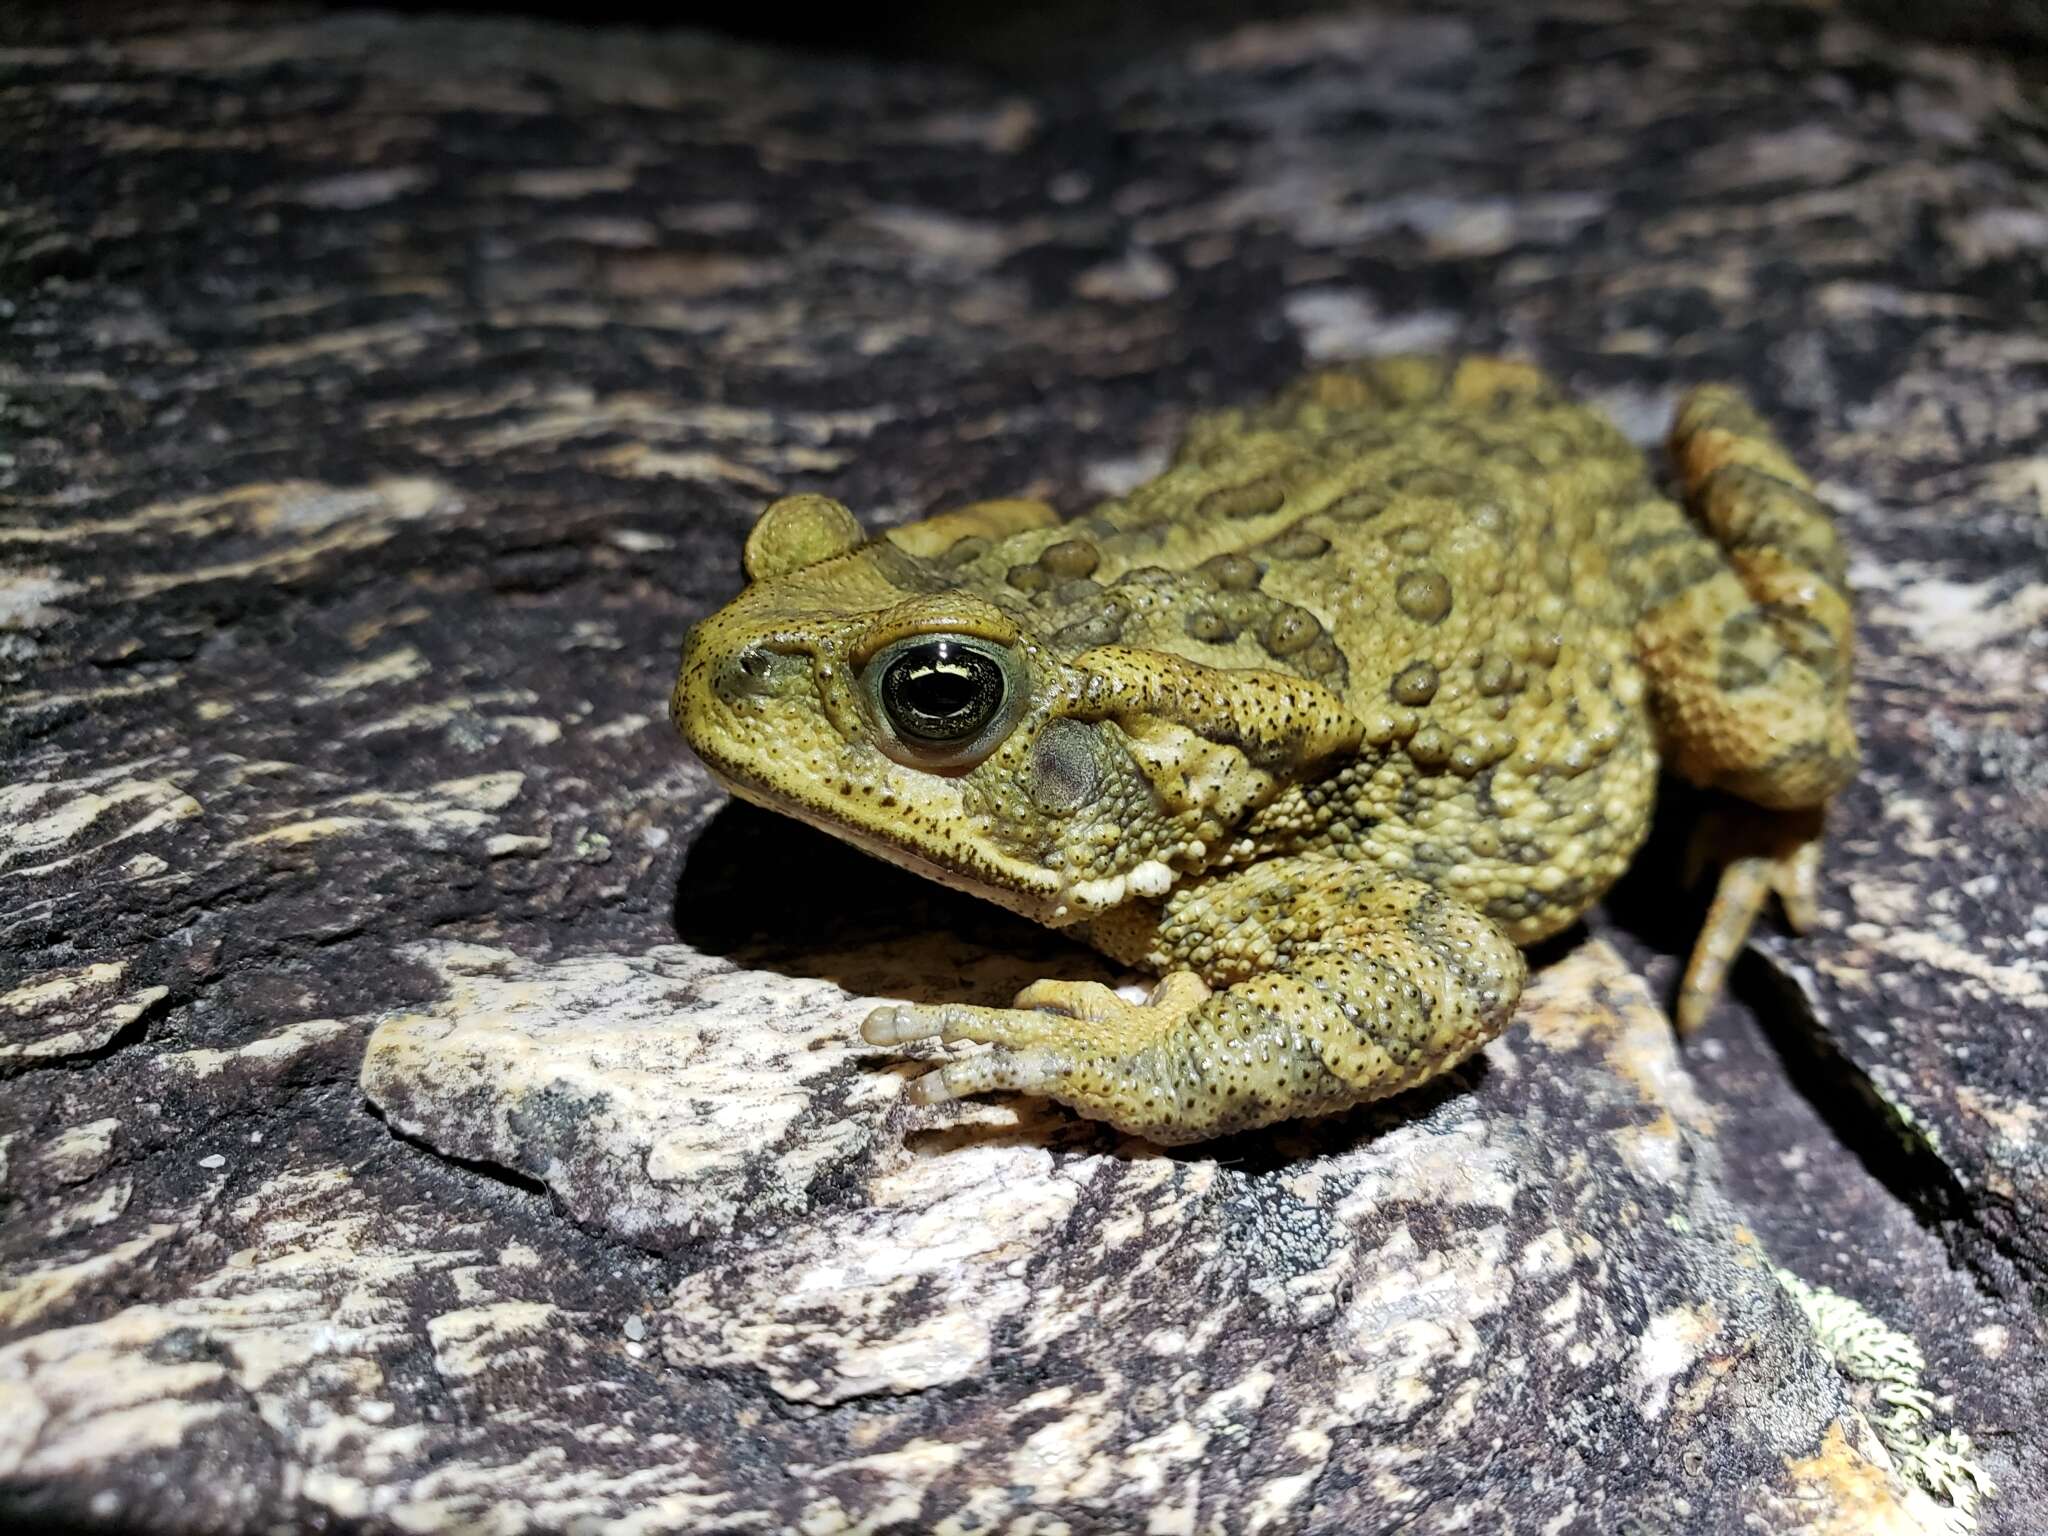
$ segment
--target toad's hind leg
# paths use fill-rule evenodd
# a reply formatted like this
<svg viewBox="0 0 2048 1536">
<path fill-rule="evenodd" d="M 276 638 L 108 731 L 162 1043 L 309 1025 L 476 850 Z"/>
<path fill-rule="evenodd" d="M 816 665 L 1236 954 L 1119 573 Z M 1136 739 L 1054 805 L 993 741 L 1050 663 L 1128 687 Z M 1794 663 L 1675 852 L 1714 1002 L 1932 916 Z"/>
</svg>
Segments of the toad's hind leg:
<svg viewBox="0 0 2048 1536">
<path fill-rule="evenodd" d="M 1324 1113 L 1398 1092 L 1462 1061 L 1506 1024 L 1524 977 L 1521 954 L 1487 918 L 1425 886 L 1334 859 L 1306 855 L 1200 881 L 1158 906 L 1122 908 L 1091 926 L 1093 941 L 1122 958 L 1169 972 L 1145 1003 L 1131 1003 L 1095 983 L 1039 982 L 1020 994 L 1013 1009 L 906 1004 L 877 1010 L 862 1028 L 869 1042 L 886 1046 L 926 1037 L 988 1043 L 993 1049 L 963 1055 L 917 1080 L 913 1100 L 929 1104 L 983 1091 L 1033 1092 L 1162 1144 L 1196 1141 L 1293 1117 Z"/>
<path fill-rule="evenodd" d="M 1733 390 L 1707 386 L 1684 400 L 1672 432 L 1671 449 L 1694 524 L 1647 508 L 1645 525 L 1618 546 L 1618 576 L 1638 596 L 1637 647 L 1648 675 L 1668 766 L 1690 781 L 1751 803 L 1714 817 L 1723 863 L 1721 885 L 1681 987 L 1677 1022 L 1688 1029 L 1703 1020 L 1768 893 L 1778 892 L 1796 925 L 1813 912 L 1821 807 L 1854 775 L 1858 751 L 1849 708 L 1852 626 L 1843 550 L 1831 519 L 1805 478 L 1748 403 Z"/>
</svg>

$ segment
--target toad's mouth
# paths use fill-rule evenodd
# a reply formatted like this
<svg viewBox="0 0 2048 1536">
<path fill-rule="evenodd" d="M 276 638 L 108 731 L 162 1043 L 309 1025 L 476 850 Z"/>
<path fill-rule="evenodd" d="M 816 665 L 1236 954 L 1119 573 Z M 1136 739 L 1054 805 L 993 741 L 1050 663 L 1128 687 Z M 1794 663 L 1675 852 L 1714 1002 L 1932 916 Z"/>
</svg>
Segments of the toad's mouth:
<svg viewBox="0 0 2048 1536">
<path fill-rule="evenodd" d="M 1063 883 L 1054 872 L 1015 861 L 990 859 L 987 864 L 969 868 L 944 862 L 873 830 L 832 815 L 797 798 L 753 782 L 705 759 L 705 766 L 716 782 L 738 799 L 795 820 L 860 849 L 866 853 L 953 890 L 987 900 L 1043 925 L 1059 928 L 1089 915 L 1064 901 Z"/>
</svg>

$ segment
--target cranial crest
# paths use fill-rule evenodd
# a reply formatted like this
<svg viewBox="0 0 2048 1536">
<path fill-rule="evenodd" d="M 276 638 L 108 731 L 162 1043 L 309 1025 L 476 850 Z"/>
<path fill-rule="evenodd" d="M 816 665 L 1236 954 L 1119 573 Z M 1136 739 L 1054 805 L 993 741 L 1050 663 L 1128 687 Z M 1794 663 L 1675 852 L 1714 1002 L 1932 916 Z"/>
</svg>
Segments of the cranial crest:
<svg viewBox="0 0 2048 1536">
<path fill-rule="evenodd" d="M 802 494 L 774 500 L 762 511 L 744 546 L 743 563 L 748 578 L 756 582 L 773 579 L 849 553 L 865 543 L 865 536 L 853 514 L 842 503 L 822 495 Z"/>
<path fill-rule="evenodd" d="M 1107 718 L 1132 726 L 1145 719 L 1170 721 L 1211 743 L 1236 749 L 1254 766 L 1266 772 L 1301 772 L 1335 755 L 1355 749 L 1364 729 L 1336 692 L 1310 679 L 1264 668 L 1214 668 L 1170 653 L 1105 645 L 1084 653 L 1073 662 L 1085 681 L 1074 714 L 1082 718 Z"/>
</svg>

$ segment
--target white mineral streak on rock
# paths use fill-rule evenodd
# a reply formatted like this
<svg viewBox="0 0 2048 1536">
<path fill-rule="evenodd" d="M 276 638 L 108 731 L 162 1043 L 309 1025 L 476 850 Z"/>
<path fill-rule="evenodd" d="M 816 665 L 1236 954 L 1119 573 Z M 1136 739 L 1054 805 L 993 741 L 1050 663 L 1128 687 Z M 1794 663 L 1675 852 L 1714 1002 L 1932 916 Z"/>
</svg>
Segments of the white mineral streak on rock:
<svg viewBox="0 0 2048 1536">
<path fill-rule="evenodd" d="M 1063 1504 L 1101 1498 L 1119 1487 L 1115 1440 L 1125 1425 L 1126 1384 L 1109 1370 L 1099 1391 L 1068 1398 L 1059 1417 L 1031 1432 L 1005 1462 L 1002 1481 L 1027 1490 L 1033 1504 Z"/>
<path fill-rule="evenodd" d="M 1411 59 L 1443 62 L 1469 55 L 1475 41 L 1469 24 L 1461 20 L 1419 20 L 1377 13 L 1300 18 L 1238 27 L 1217 40 L 1201 43 L 1189 52 L 1189 65 L 1199 74 L 1290 68 L 1332 57 L 1368 62 L 1380 60 L 1397 50 Z"/>
<path fill-rule="evenodd" d="M 11 571 L 0 571 L 0 630 L 32 630 L 47 627 L 66 615 L 56 604 L 83 589 L 76 584 L 62 580 L 53 568 L 19 568 Z"/>
<path fill-rule="evenodd" d="M 44 1241 L 54 1243 L 76 1234 L 107 1225 L 125 1212 L 133 1196 L 134 1182 L 128 1175 L 116 1173 L 97 1181 L 78 1199 L 56 1207 L 43 1218 L 40 1229 Z M 0 1169 L 0 1179 L 4 1179 L 4 1169 Z"/>
<path fill-rule="evenodd" d="M 1032 242 L 1038 232 L 1029 225 L 1002 224 L 962 217 L 921 206 L 895 205 L 869 208 L 863 221 L 886 239 L 898 243 L 906 257 L 921 270 L 962 279 L 994 266 L 1017 248 Z"/>
<path fill-rule="evenodd" d="M 635 478 L 733 484 L 764 495 L 773 495 L 783 484 L 773 475 L 720 454 L 703 451 L 672 451 L 652 449 L 643 444 L 631 444 L 598 452 L 585 462 L 604 471 Z"/>
<path fill-rule="evenodd" d="M 200 804 L 175 784 L 112 773 L 81 778 L 0 785 L 0 877 L 42 877 L 80 862 L 95 862 L 107 846 L 201 815 Z"/>
<path fill-rule="evenodd" d="M 1540 1320 L 1549 1330 L 1549 1343 L 1555 1348 L 1566 1348 L 1576 1331 L 1575 1324 L 1585 1303 L 1586 1297 L 1583 1288 L 1574 1281 L 1568 1284 L 1558 1298 L 1539 1314 Z"/>
<path fill-rule="evenodd" d="M 347 665 L 314 679 L 314 692 L 301 702 L 313 702 L 322 697 L 333 697 L 390 684 L 411 681 L 426 675 L 432 668 L 414 646 L 401 645 L 372 658 Z"/>
<path fill-rule="evenodd" d="M 1971 1086 L 1963 1086 L 1957 1090 L 1957 1101 L 1964 1112 L 1986 1123 L 1992 1132 L 1992 1139 L 2008 1157 L 2016 1159 L 2038 1152 L 2044 1129 L 2048 1129 L 2048 1113 L 2039 1104 Z"/>
<path fill-rule="evenodd" d="M 1570 1239 L 1562 1229 L 1552 1227 L 1525 1244 L 1515 1258 L 1517 1272 L 1526 1277 L 1540 1277 L 1564 1273 L 1571 1264 Z"/>
<path fill-rule="evenodd" d="M 36 1159 L 45 1175 L 58 1184 L 77 1184 L 93 1176 L 110 1164 L 120 1125 L 119 1119 L 109 1117 L 65 1128 L 37 1149 Z"/>
<path fill-rule="evenodd" d="M 1353 1299 L 1340 1322 L 1340 1334 L 1354 1368 L 1334 1402 L 1345 1424 L 1403 1424 L 1479 1364 L 1487 1337 L 1480 1331 L 1507 1301 L 1514 1275 L 1504 1262 L 1503 1228 L 1491 1227 L 1458 1234 L 1442 1247 L 1424 1251 L 1405 1228 L 1386 1243 L 1359 1254 Z"/>
<path fill-rule="evenodd" d="M 890 407 L 795 412 L 748 409 L 725 404 L 692 404 L 666 396 L 627 392 L 602 396 L 584 385 L 564 385 L 538 391 L 525 384 L 483 409 L 466 393 L 452 403 L 455 414 L 481 422 L 462 437 L 463 451 L 483 457 L 586 438 L 620 437 L 695 445 L 710 437 L 745 445 L 752 452 L 774 456 L 777 446 L 792 437 L 804 448 L 818 448 L 836 442 L 859 442 L 900 414 Z M 670 546 L 666 537 L 640 532 L 634 538 L 650 549 Z M 827 468 L 838 461 L 830 458 L 809 468 Z"/>
<path fill-rule="evenodd" d="M 0 546 L 24 544 L 76 545 L 91 546 L 138 536 L 208 538 L 232 531 L 253 531 L 276 524 L 278 508 L 287 504 L 304 508 L 323 488 L 303 482 L 253 483 L 192 497 L 148 504 L 134 511 L 103 518 L 72 516 L 45 526 L 19 525 L 0 527 Z M 334 506 L 331 495 L 325 505 Z"/>
<path fill-rule="evenodd" d="M 547 1351 L 537 1339 L 549 1330 L 563 1326 L 570 1319 L 559 1309 L 545 1304 L 505 1300 L 446 1312 L 428 1319 L 426 1326 L 438 1371 L 447 1379 L 465 1378 L 543 1358 Z"/>
<path fill-rule="evenodd" d="M 348 734 L 352 739 L 363 740 L 393 732 L 438 729 L 456 726 L 472 731 L 492 728 L 502 722 L 513 729 L 512 722 L 545 720 L 543 716 L 491 713 L 495 706 L 530 706 L 538 702 L 538 696 L 529 689 L 500 689 L 409 705 L 351 728 Z"/>
<path fill-rule="evenodd" d="M 394 536 L 403 525 L 432 516 L 450 516 L 461 509 L 451 488 L 425 477 L 397 477 L 358 487 L 337 487 L 315 482 L 258 483 L 204 498 L 146 508 L 128 518 L 71 524 L 59 537 L 70 543 L 121 531 L 121 526 L 198 538 L 236 529 L 269 545 L 251 558 L 211 565 L 188 564 L 131 576 L 124 589 L 131 597 L 146 598 L 180 587 L 226 580 L 262 579 L 283 584 L 305 579 L 334 557 L 372 548 Z M 247 360 L 257 367 L 290 360 L 256 349 Z M 405 327 L 388 338 L 403 344 L 417 339 Z M 340 342 L 346 333 L 329 333 L 321 342 Z"/>
<path fill-rule="evenodd" d="M 936 1477 L 959 1466 L 969 1453 L 965 1446 L 921 1439 L 896 1450 L 880 1452 L 828 1464 L 819 1470 L 834 1477 L 851 1475 L 862 1495 L 852 1509 L 837 1496 L 827 1493 L 805 1503 L 797 1530 L 807 1536 L 816 1533 L 860 1532 L 917 1527 L 927 1488 Z M 945 1525 L 939 1526 L 940 1536 L 954 1536 Z"/>
<path fill-rule="evenodd" d="M 1132 248 L 1115 260 L 1100 263 L 1085 270 L 1074 279 L 1074 291 L 1082 298 L 1101 302 L 1124 303 L 1141 303 L 1161 298 L 1172 292 L 1178 283 L 1173 269 L 1150 252 L 1140 248 Z"/>
<path fill-rule="evenodd" d="M 1661 453 L 1683 391 L 1672 386 L 1654 387 L 1623 385 L 1587 391 L 1585 399 L 1616 424 L 1630 441 L 1650 453 Z"/>
<path fill-rule="evenodd" d="M 303 844 L 359 832 L 371 826 L 395 827 L 430 845 L 449 837 L 480 833 L 518 798 L 526 777 L 522 772 L 506 771 L 437 782 L 420 791 L 367 791 L 316 803 L 277 826 L 241 839 L 235 846 L 263 844 Z"/>
<path fill-rule="evenodd" d="M 1891 931 L 1883 938 L 1887 948 L 1895 954 L 1945 972 L 1958 979 L 1958 991 L 1981 1002 L 2000 997 L 2030 1008 L 2048 1009 L 2048 959 L 2024 956 L 2006 965 L 1989 959 L 1980 949 L 1937 932 L 1908 928 Z"/>
<path fill-rule="evenodd" d="M 354 1026 L 342 1020 L 314 1019 L 291 1025 L 230 1050 L 202 1049 L 165 1053 L 152 1064 L 155 1071 L 167 1078 L 193 1083 L 216 1077 L 233 1069 L 282 1069 L 309 1052 L 349 1032 Z"/>
<path fill-rule="evenodd" d="M 0 995 L 0 1062 L 46 1059 L 89 1052 L 105 1044 L 167 994 L 168 989 L 159 985 L 124 993 L 118 990 L 127 964 L 109 961 L 44 973 Z"/>
<path fill-rule="evenodd" d="M 30 1322 L 68 1301 L 75 1294 L 103 1280 L 128 1271 L 161 1242 L 179 1230 L 174 1224 L 153 1224 L 135 1238 L 77 1261 L 52 1263 L 0 1276 L 0 1327 L 13 1328 Z M 4 1466 L 4 1452 L 0 1452 L 0 1466 Z M 8 1417 L 0 1412 L 0 1424 Z"/>
<path fill-rule="evenodd" d="M 903 136 L 914 142 L 949 145 L 976 145 L 992 153 L 1011 154 L 1027 146 L 1043 126 L 1039 108 L 1027 98 L 1013 96 L 992 100 L 988 105 L 952 108 L 931 113 L 904 124 Z"/>
<path fill-rule="evenodd" d="M 1884 570 L 1872 562 L 1858 565 L 1851 579 L 1868 575 L 1872 598 L 1859 618 L 1865 622 L 1898 626 L 1912 635 L 1916 646 L 1931 655 L 1969 656 L 1972 673 L 1980 675 L 1992 649 L 2009 645 L 2019 651 L 2048 621 L 2048 582 L 2033 582 L 2014 587 L 2008 578 L 1994 577 L 1970 584 L 1936 577 L 1901 582 L 1899 572 Z"/>
<path fill-rule="evenodd" d="M 1398 1465 L 1419 1435 L 1414 1422 L 1429 1414 L 1421 1439 L 1461 1434 L 1469 1423 L 1480 1380 L 1487 1371 L 1496 1318 L 1514 1289 L 1515 1272 L 1507 1262 L 1505 1226 L 1491 1225 L 1456 1233 L 1424 1250 L 1404 1226 L 1373 1247 L 1340 1243 L 1328 1263 L 1289 1282 L 1287 1300 L 1304 1322 L 1331 1316 L 1320 1345 L 1341 1362 L 1327 1391 L 1294 1400 L 1291 1428 L 1267 1459 L 1295 1464 L 1265 1482 L 1249 1510 L 1248 1529 L 1284 1528 L 1302 1515 L 1296 1504 L 1325 1473 L 1338 1436 L 1361 1428 L 1390 1447 L 1376 1459 L 1390 1489 L 1398 1485 Z M 1333 1184 L 1356 1180 L 1335 1208 L 1337 1231 L 1363 1233 L 1376 1227 L 1375 1212 L 1411 1200 L 1509 1210 L 1516 1188 L 1513 1160 L 1517 1148 L 1491 1144 L 1487 1126 L 1456 1103 L 1425 1120 L 1403 1123 L 1376 1142 L 1341 1159 L 1356 1166 L 1333 1174 Z"/>
<path fill-rule="evenodd" d="M 514 173 L 507 178 L 508 189 L 516 196 L 545 200 L 576 200 L 598 192 L 630 190 L 636 175 L 636 166 L 629 162 L 600 166 L 536 167 Z"/>
<path fill-rule="evenodd" d="M 1560 242 L 1605 215 L 1612 199 L 1604 193 L 1569 191 L 1505 197 L 1476 178 L 1419 188 L 1402 176 L 1397 157 L 1382 167 L 1360 167 L 1355 154 L 1333 148 L 1318 121 L 1333 105 L 1323 92 L 1299 89 L 1277 98 L 1268 110 L 1267 132 L 1228 189 L 1217 196 L 1138 218 L 1131 227 L 1134 238 L 1155 245 L 1248 226 L 1284 229 L 1302 246 L 1357 248 L 1397 232 L 1418 237 L 1433 258 L 1491 257 L 1522 243 Z M 1476 40 L 1468 22 L 1368 14 L 1324 20 L 1309 28 L 1289 23 L 1243 29 L 1195 54 L 1196 68 L 1229 69 L 1299 57 L 1357 56 L 1361 66 L 1353 90 L 1400 92 L 1408 72 L 1452 65 L 1471 56 Z"/>
<path fill-rule="evenodd" d="M 307 206 L 321 208 L 360 209 L 386 202 L 431 183 L 432 173 L 422 167 L 403 166 L 375 171 L 354 172 L 315 180 L 301 185 L 293 199 Z"/>
<path fill-rule="evenodd" d="M 1369 293 L 1358 288 L 1305 289 L 1289 296 L 1284 304 L 1286 316 L 1300 334 L 1304 351 L 1312 361 L 1339 361 L 1384 353 L 1440 351 L 1456 337 L 1458 317 L 1448 312 L 1434 310 L 1392 315 L 1385 314 Z"/>
<path fill-rule="evenodd" d="M 91 1468 L 109 1459 L 177 1446 L 200 1422 L 220 1412 L 219 1404 L 191 1398 L 225 1374 L 211 1361 L 152 1363 L 143 1354 L 173 1326 L 145 1309 L 132 1308 L 105 1322 L 42 1334 L 0 1350 L 0 1477 L 50 1477 Z"/>
<path fill-rule="evenodd" d="M 551 837 L 514 834 L 496 834 L 487 839 L 484 850 L 491 859 L 536 856 L 547 851 L 552 845 Z"/>
<path fill-rule="evenodd" d="M 1092 461 L 1083 471 L 1086 490 L 1105 497 L 1121 495 L 1164 471 L 1170 461 L 1170 442 L 1162 441 L 1137 451 Z"/>
<path fill-rule="evenodd" d="M 1632 1380 L 1637 1410 L 1647 1419 L 1660 1419 L 1669 1405 L 1673 1387 L 1721 1337 L 1725 1325 L 1709 1304 L 1674 1307 L 1651 1317 L 1637 1344 L 1632 1367 Z"/>
</svg>

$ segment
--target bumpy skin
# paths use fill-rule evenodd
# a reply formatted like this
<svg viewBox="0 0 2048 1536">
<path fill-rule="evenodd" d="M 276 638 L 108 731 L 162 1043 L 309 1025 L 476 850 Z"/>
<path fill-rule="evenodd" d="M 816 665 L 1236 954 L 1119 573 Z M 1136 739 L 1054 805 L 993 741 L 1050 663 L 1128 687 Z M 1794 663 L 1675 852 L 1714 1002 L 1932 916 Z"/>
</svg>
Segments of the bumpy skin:
<svg viewBox="0 0 2048 1536">
<path fill-rule="evenodd" d="M 1703 1014 L 1767 892 L 1780 890 L 1795 921 L 1810 911 L 1821 806 L 1856 768 L 1846 697 L 1852 637 L 1839 544 L 1808 484 L 1737 395 L 1703 388 L 1682 407 L 1672 444 L 1690 513 L 1657 493 L 1639 452 L 1531 368 L 1502 360 L 1392 358 L 1308 376 L 1266 406 L 1199 419 L 1165 474 L 1067 524 L 1038 502 L 985 503 L 864 541 L 850 513 L 819 496 L 774 503 L 748 542 L 749 587 L 688 637 L 672 713 L 692 747 L 733 791 L 1087 940 L 1165 978 L 1144 1005 L 1090 984 L 1040 982 L 1008 1009 L 945 1005 L 879 1009 L 864 1032 L 883 1045 L 925 1037 L 985 1042 L 914 1085 L 926 1103 L 989 1089 L 1037 1092 L 1158 1142 L 1184 1142 L 1353 1104 L 1409 1087 L 1465 1058 L 1508 1022 L 1525 973 L 1519 948 L 1566 926 L 1620 874 L 1646 833 L 1659 763 L 1748 804 L 1725 817 L 1732 858 L 1681 998 L 1681 1023 Z M 862 673 L 890 643 L 914 635 L 975 636 L 1014 660 L 1016 682 L 998 742 L 980 761 L 934 769 L 903 749 Z"/>
</svg>

